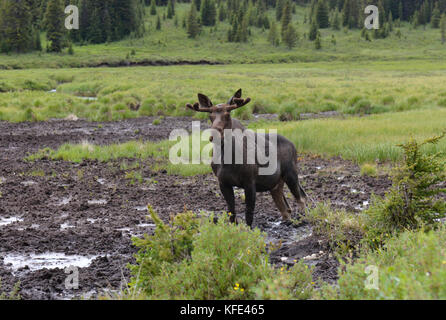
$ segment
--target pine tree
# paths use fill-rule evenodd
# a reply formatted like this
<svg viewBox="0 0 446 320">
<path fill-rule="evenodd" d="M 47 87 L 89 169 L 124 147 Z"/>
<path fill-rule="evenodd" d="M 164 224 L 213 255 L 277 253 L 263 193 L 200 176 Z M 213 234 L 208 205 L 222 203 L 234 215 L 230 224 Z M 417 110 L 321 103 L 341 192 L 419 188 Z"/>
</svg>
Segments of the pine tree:
<svg viewBox="0 0 446 320">
<path fill-rule="evenodd" d="M 281 32 L 282 38 L 283 38 L 289 24 L 291 23 L 292 19 L 292 10 L 290 1 L 286 1 L 283 7 L 283 10 L 281 20 Z"/>
<path fill-rule="evenodd" d="M 156 0 L 151 0 L 150 14 L 153 15 L 157 15 L 157 11 Z"/>
<path fill-rule="evenodd" d="M 24 1 L 13 1 L 3 0 L 0 4 L 0 37 L 2 44 L 0 50 L 4 52 L 14 51 L 20 53 L 34 49 L 35 40 L 32 28 L 32 20 L 28 4 Z"/>
<path fill-rule="evenodd" d="M 47 33 L 47 39 L 50 43 L 49 48 L 50 52 L 61 52 L 64 46 L 64 22 L 63 9 L 61 0 L 49 0 L 47 6 L 45 18 Z"/>
<path fill-rule="evenodd" d="M 167 17 L 168 19 L 172 19 L 175 14 L 174 3 L 174 1 L 173 0 L 169 0 L 168 2 L 167 11 Z"/>
<path fill-rule="evenodd" d="M 296 31 L 292 24 L 290 22 L 287 27 L 282 39 L 289 49 L 291 49 L 296 46 L 296 45 L 298 38 Z"/>
<path fill-rule="evenodd" d="M 335 30 L 340 30 L 340 26 L 341 22 L 340 21 L 339 13 L 336 9 L 332 23 L 332 29 Z"/>
<path fill-rule="evenodd" d="M 439 28 L 440 25 L 441 15 L 440 11 L 438 7 L 438 3 L 437 3 L 434 10 L 433 11 L 431 20 L 431 24 L 432 28 Z"/>
<path fill-rule="evenodd" d="M 281 21 L 283 12 L 284 5 L 286 0 L 277 0 L 276 5 L 276 19 L 277 21 Z"/>
<path fill-rule="evenodd" d="M 316 9 L 316 19 L 319 28 L 328 28 L 329 26 L 329 20 L 328 9 L 325 1 L 323 0 L 319 0 Z"/>
<path fill-rule="evenodd" d="M 190 10 L 187 19 L 187 33 L 190 39 L 191 38 L 195 38 L 200 32 L 200 25 L 198 21 L 197 12 L 196 5 L 195 7 L 195 2 L 193 2 L 190 8 Z"/>
<path fill-rule="evenodd" d="M 272 45 L 277 47 L 279 44 L 279 33 L 277 29 L 277 25 L 275 21 L 273 21 L 270 28 L 268 36 L 268 40 Z"/>
<path fill-rule="evenodd" d="M 440 28 L 442 44 L 444 44 L 446 41 L 446 14 L 442 14 L 440 24 Z"/>
<path fill-rule="evenodd" d="M 161 19 L 159 15 L 157 15 L 156 30 L 161 30 Z"/>
<path fill-rule="evenodd" d="M 314 19 L 310 27 L 309 36 L 309 40 L 312 41 L 316 40 L 317 36 L 319 32 L 317 24 L 315 20 Z"/>
<path fill-rule="evenodd" d="M 315 47 L 316 50 L 320 50 L 322 48 L 321 37 L 320 33 L 318 30 L 316 38 L 314 43 Z"/>
<path fill-rule="evenodd" d="M 217 14 L 215 4 L 213 0 L 203 0 L 203 2 L 201 6 L 201 23 L 205 26 L 214 26 L 216 22 L 216 16 Z"/>
</svg>

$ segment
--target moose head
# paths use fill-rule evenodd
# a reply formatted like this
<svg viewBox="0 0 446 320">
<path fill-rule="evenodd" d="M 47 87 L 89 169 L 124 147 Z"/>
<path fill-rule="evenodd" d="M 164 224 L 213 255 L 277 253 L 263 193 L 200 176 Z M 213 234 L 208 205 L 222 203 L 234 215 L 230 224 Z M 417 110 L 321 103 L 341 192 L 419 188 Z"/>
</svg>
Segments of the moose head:
<svg viewBox="0 0 446 320">
<path fill-rule="evenodd" d="M 211 129 L 217 130 L 220 134 L 221 138 L 223 138 L 225 128 L 226 129 L 233 129 L 233 123 L 231 117 L 230 112 L 244 106 L 252 100 L 250 98 L 242 99 L 241 97 L 242 91 L 240 88 L 234 95 L 234 96 L 229 99 L 227 103 L 217 104 L 219 105 L 214 105 L 211 101 L 206 95 L 199 93 L 198 98 L 199 102 L 197 102 L 193 105 L 189 104 L 185 105 L 190 109 L 197 112 L 205 112 L 209 113 L 209 118 L 212 123 Z M 212 136 L 211 139 L 212 142 Z"/>
</svg>

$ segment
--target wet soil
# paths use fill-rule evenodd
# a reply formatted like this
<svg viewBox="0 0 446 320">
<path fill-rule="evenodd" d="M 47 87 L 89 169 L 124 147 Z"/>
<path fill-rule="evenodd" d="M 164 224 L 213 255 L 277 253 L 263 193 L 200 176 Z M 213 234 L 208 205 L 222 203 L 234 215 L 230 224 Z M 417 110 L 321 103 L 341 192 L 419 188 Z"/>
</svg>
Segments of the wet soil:
<svg viewBox="0 0 446 320">
<path fill-rule="evenodd" d="M 2 291 L 9 291 L 19 280 L 21 297 L 25 299 L 66 299 L 95 296 L 105 290 L 117 290 L 129 280 L 129 273 L 125 265 L 134 261 L 133 255 L 136 251 L 131 242 L 131 236 L 153 232 L 154 225 L 147 218 L 146 204 L 151 204 L 164 221 L 170 216 L 187 208 L 198 212 L 202 210 L 220 212 L 226 209 L 214 175 L 189 177 L 173 176 L 151 170 L 151 159 L 142 162 L 143 183 L 133 182 L 126 178 L 126 171 L 121 168 L 122 160 L 106 163 L 87 161 L 78 164 L 69 162 L 43 160 L 28 162 L 22 159 L 28 154 L 45 147 L 56 148 L 63 143 L 87 140 L 99 144 L 115 143 L 138 139 L 145 140 L 166 139 L 172 129 L 191 127 L 191 118 L 167 118 L 158 126 L 152 125 L 153 118 L 143 118 L 114 122 L 101 123 L 55 120 L 43 122 L 12 124 L 0 121 L 0 277 L 2 281 Z M 391 184 L 385 176 L 374 178 L 360 175 L 358 166 L 338 158 L 326 159 L 307 156 L 299 160 L 299 175 L 305 190 L 316 201 L 330 201 L 334 206 L 358 211 L 366 207 L 372 193 L 382 195 Z M 336 281 L 338 264 L 323 241 L 313 234 L 309 224 L 299 227 L 281 222 L 280 215 L 268 193 L 261 193 L 257 198 L 254 225 L 267 233 L 267 241 L 276 242 L 282 241 L 282 247 L 271 254 L 271 261 L 278 266 L 291 265 L 298 259 L 304 259 L 305 263 L 315 266 L 314 277 L 331 282 Z M 66 289 L 66 281 L 69 274 L 63 264 L 58 268 L 50 269 L 36 266 L 30 257 L 50 254 L 63 254 L 69 257 L 82 257 L 90 259 L 91 264 L 79 268 L 79 289 Z M 242 192 L 236 191 L 236 211 L 240 213 L 244 211 Z M 22 257 L 28 264 L 15 265 L 17 257 Z M 297 217 L 296 206 L 292 204 Z M 132 160 L 126 160 L 131 166 Z"/>
</svg>

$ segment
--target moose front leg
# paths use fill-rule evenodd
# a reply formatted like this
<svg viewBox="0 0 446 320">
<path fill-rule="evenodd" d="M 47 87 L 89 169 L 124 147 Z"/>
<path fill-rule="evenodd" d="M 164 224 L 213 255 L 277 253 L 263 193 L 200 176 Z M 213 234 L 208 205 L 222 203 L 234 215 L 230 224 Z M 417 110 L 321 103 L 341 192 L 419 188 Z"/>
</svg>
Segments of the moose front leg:
<svg viewBox="0 0 446 320">
<path fill-rule="evenodd" d="M 246 224 L 250 227 L 252 228 L 253 219 L 255 206 L 256 198 L 256 189 L 255 185 L 251 185 L 245 188 L 245 195 L 246 209 L 245 214 Z"/>
<path fill-rule="evenodd" d="M 231 223 L 236 221 L 235 202 L 234 191 L 232 186 L 228 186 L 223 184 L 220 184 L 220 189 L 223 195 L 228 207 L 228 211 L 231 214 L 230 219 Z"/>
</svg>

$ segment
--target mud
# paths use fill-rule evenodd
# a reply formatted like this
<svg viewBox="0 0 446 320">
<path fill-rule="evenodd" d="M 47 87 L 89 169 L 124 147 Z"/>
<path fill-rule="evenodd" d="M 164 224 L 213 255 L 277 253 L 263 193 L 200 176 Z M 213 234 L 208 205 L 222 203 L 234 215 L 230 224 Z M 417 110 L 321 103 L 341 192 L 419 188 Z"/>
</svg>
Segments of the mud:
<svg viewBox="0 0 446 320">
<path fill-rule="evenodd" d="M 173 176 L 150 170 L 151 159 L 142 162 L 143 183 L 133 183 L 125 177 L 126 171 L 121 169 L 121 161 L 102 163 L 95 161 L 85 161 L 79 164 L 69 162 L 44 160 L 29 162 L 22 160 L 26 155 L 45 147 L 56 148 L 63 143 L 87 140 L 99 144 L 117 143 L 136 139 L 155 140 L 167 138 L 172 129 L 190 128 L 192 118 L 165 118 L 159 126 L 152 126 L 153 118 L 141 118 L 116 122 L 98 123 L 82 121 L 67 121 L 55 120 L 46 122 L 13 124 L 0 121 L 0 276 L 4 291 L 8 291 L 19 281 L 23 299 L 64 299 L 96 297 L 99 292 L 119 290 L 130 278 L 126 265 L 134 261 L 133 255 L 136 251 L 131 242 L 131 236 L 153 232 L 154 226 L 147 218 L 146 204 L 151 204 L 162 218 L 167 221 L 170 215 L 188 209 L 220 212 L 226 209 L 214 175 L 187 177 Z M 299 174 L 305 189 L 315 201 L 330 201 L 336 207 L 359 211 L 366 206 L 372 192 L 382 195 L 390 184 L 386 177 L 373 178 L 360 175 L 356 165 L 338 158 L 326 159 L 315 157 L 303 157 L 299 162 Z M 313 234 L 309 225 L 297 227 L 282 222 L 269 194 L 258 194 L 254 226 L 266 232 L 268 242 L 282 242 L 282 247 L 271 254 L 271 261 L 278 266 L 292 265 L 298 258 L 315 267 L 315 278 L 336 282 L 338 265 L 323 241 Z M 66 264 L 79 263 L 79 289 L 66 289 Z M 236 210 L 242 220 L 244 208 L 242 192 L 237 191 Z"/>
</svg>

